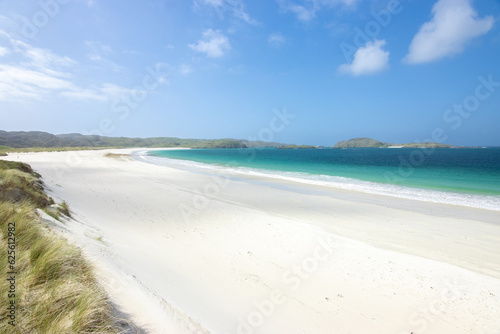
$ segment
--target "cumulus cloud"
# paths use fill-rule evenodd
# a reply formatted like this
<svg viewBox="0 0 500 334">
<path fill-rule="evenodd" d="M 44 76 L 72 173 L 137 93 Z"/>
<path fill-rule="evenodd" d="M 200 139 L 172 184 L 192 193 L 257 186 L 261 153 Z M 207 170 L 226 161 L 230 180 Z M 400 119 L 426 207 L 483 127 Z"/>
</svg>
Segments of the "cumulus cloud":
<svg viewBox="0 0 500 334">
<path fill-rule="evenodd" d="M 434 6 L 432 10 L 433 17 L 430 21 L 423 24 L 418 32 L 413 39 L 409 48 L 409 52 L 404 61 L 411 64 L 424 63 L 438 60 L 444 57 L 454 55 L 463 52 L 466 44 L 473 39 L 488 32 L 493 27 L 494 19 L 490 16 L 479 18 L 477 13 L 472 7 L 469 0 L 439 0 Z"/>
<path fill-rule="evenodd" d="M 230 49 L 230 44 L 228 38 L 222 34 L 219 30 L 207 29 L 203 34 L 203 39 L 198 41 L 196 44 L 189 44 L 189 47 L 197 52 L 206 53 L 207 56 L 215 58 L 218 57 L 222 57 L 226 51 Z"/>
<path fill-rule="evenodd" d="M 287 10 L 292 12 L 296 14 L 298 20 L 303 21 L 309 21 L 315 18 L 317 10 L 316 6 L 312 5 L 311 7 L 307 8 L 306 6 L 294 4 L 290 4 L 287 8 Z"/>
<path fill-rule="evenodd" d="M 269 35 L 268 40 L 269 46 L 270 44 L 273 48 L 274 47 L 278 48 L 285 44 L 286 41 L 284 37 L 281 33 L 273 33 Z"/>
<path fill-rule="evenodd" d="M 344 64 L 339 67 L 339 72 L 356 76 L 370 74 L 374 74 L 382 71 L 388 68 L 389 56 L 389 52 L 383 50 L 383 46 L 386 44 L 386 40 L 375 40 L 374 42 L 369 42 L 363 47 L 359 48 L 354 55 L 354 58 L 351 64 Z"/>
</svg>

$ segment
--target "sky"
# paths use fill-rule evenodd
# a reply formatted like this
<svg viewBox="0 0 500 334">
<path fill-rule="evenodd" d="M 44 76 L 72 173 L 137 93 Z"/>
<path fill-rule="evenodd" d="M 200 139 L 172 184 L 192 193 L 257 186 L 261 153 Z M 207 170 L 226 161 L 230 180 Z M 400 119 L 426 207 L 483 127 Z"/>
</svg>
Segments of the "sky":
<svg viewBox="0 0 500 334">
<path fill-rule="evenodd" d="M 0 0 L 0 129 L 10 131 L 45 131 L 56 134 L 75 133 L 133 137 L 230 138 L 330 146 L 341 140 L 359 137 L 369 137 L 392 143 L 434 141 L 457 145 L 500 146 L 500 0 L 494 0 L 190 0 L 52 0 L 30 1 Z"/>
</svg>

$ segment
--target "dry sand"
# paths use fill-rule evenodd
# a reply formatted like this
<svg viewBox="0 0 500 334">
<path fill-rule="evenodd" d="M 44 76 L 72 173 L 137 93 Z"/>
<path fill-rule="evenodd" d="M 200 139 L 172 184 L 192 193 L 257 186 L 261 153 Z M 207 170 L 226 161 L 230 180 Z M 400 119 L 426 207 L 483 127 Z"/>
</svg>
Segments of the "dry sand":
<svg viewBox="0 0 500 334">
<path fill-rule="evenodd" d="M 42 175 L 53 196 L 67 201 L 75 217 L 60 227 L 63 233 L 81 247 L 98 268 L 100 277 L 112 299 L 124 313 L 147 333 L 275 333 L 282 334 L 305 333 L 319 334 L 346 333 L 500 333 L 500 212 L 407 200 L 248 176 L 155 165 L 122 157 L 106 158 L 105 153 L 129 153 L 134 150 L 109 150 L 103 151 L 10 154 L 6 159 L 27 162 Z"/>
</svg>

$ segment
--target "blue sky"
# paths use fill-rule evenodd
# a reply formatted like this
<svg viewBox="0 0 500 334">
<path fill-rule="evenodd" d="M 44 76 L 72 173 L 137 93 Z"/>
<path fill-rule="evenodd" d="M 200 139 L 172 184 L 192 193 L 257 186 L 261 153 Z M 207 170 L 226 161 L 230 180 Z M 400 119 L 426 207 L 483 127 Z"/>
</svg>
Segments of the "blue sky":
<svg viewBox="0 0 500 334">
<path fill-rule="evenodd" d="M 301 144 L 332 145 L 340 140 L 365 136 L 389 142 L 405 142 L 433 140 L 460 145 L 500 145 L 500 0 L 385 1 L 343 0 L 192 0 L 141 1 L 57 0 L 26 1 L 0 0 L 0 130 L 37 130 L 55 133 L 78 133 L 136 137 L 171 136 L 186 138 L 221 138 L 260 139 Z"/>
</svg>

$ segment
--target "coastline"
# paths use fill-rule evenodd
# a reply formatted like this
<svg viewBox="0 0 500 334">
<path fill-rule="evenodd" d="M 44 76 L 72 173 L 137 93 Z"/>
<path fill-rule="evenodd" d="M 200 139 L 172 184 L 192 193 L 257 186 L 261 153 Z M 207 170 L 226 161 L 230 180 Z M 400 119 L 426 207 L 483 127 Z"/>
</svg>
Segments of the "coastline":
<svg viewBox="0 0 500 334">
<path fill-rule="evenodd" d="M 353 170 L 357 167 L 351 153 L 347 155 L 325 153 L 333 150 L 308 150 L 316 154 L 304 155 L 304 150 L 294 151 L 289 154 L 272 150 L 254 151 L 250 150 L 245 154 L 237 150 L 189 150 L 173 152 L 166 151 L 152 152 L 148 155 L 141 155 L 140 158 L 149 162 L 174 168 L 179 164 L 183 169 L 198 170 L 217 170 L 222 173 L 232 173 L 285 180 L 297 183 L 349 190 L 371 194 L 403 198 L 411 200 L 440 203 L 491 210 L 500 211 L 500 188 L 494 186 L 499 176 L 490 175 L 486 178 L 486 173 L 477 171 L 467 176 L 463 175 L 463 168 L 453 169 L 450 165 L 449 172 L 443 173 L 441 169 L 408 170 L 392 165 L 395 158 L 402 159 L 402 154 L 387 154 L 389 148 L 382 156 L 393 162 L 383 167 L 379 165 L 381 157 L 373 152 L 379 148 L 366 148 L 358 157 L 366 154 L 375 159 L 374 165 L 365 166 L 355 172 L 347 172 L 346 165 L 351 160 Z M 343 164 L 335 164 L 334 159 L 344 160 Z M 314 161 L 307 164 L 302 163 L 308 159 Z M 273 151 L 280 154 L 274 155 L 268 153 Z M 215 158 L 210 158 L 213 152 Z M 319 163 L 323 158 L 325 163 Z"/>
<path fill-rule="evenodd" d="M 496 250 L 500 235 L 499 212 L 401 199 L 254 176 L 247 176 L 208 171 L 201 173 L 151 164 L 127 158 L 111 159 L 104 156 L 108 152 L 127 154 L 140 149 L 12 154 L 3 159 L 27 162 L 42 175 L 53 196 L 66 200 L 77 218 L 67 225 L 65 235 L 76 242 L 98 266 L 111 297 L 133 321 L 155 333 L 228 333 L 271 332 L 356 333 L 375 328 L 383 333 L 470 333 L 497 332 L 500 328 L 496 322 L 500 301 L 500 256 Z"/>
</svg>

